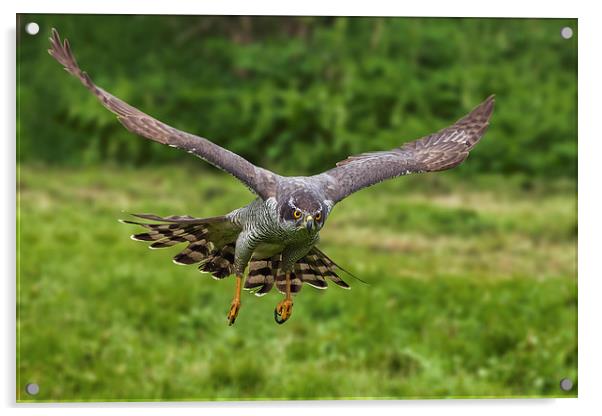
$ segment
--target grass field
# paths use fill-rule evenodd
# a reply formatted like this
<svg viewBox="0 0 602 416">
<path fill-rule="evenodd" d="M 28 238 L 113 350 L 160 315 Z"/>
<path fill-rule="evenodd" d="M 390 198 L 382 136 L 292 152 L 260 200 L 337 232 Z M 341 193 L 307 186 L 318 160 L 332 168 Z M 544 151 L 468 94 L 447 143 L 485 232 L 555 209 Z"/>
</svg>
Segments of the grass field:
<svg viewBox="0 0 602 416">
<path fill-rule="evenodd" d="M 169 260 L 179 249 L 152 251 L 128 238 L 137 228 L 117 223 L 128 212 L 209 216 L 225 213 L 253 199 L 233 178 L 212 171 L 179 166 L 141 169 L 106 167 L 72 170 L 23 165 L 19 167 L 18 254 L 18 401 L 307 399 L 330 398 L 387 398 L 576 396 L 577 386 L 569 393 L 557 388 L 562 377 L 577 381 L 576 185 L 571 182 L 532 182 L 516 177 L 459 178 L 453 172 L 403 178 L 361 192 L 336 207 L 323 230 L 320 247 L 340 264 L 369 282 L 369 286 L 348 278 L 353 290 L 345 291 L 331 284 L 326 292 L 306 286 L 296 298 L 292 319 L 280 327 L 273 320 L 273 308 L 282 297 L 274 292 L 260 299 L 245 292 L 241 312 L 233 328 L 225 323 L 235 280 L 215 281 L 191 267 L 177 267 Z M 31 381 L 40 384 L 40 393 L 34 399 L 21 391 Z"/>
</svg>

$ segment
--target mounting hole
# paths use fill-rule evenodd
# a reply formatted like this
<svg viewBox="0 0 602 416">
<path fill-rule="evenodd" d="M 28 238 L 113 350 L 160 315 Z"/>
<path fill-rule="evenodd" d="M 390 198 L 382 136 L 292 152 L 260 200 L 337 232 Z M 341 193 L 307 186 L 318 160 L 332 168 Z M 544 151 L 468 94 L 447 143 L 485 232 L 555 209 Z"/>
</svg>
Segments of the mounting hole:
<svg viewBox="0 0 602 416">
<path fill-rule="evenodd" d="M 567 378 L 563 378 L 560 382 L 560 388 L 564 391 L 570 391 L 573 387 L 573 383 L 571 379 Z"/>
<path fill-rule="evenodd" d="M 31 22 L 26 24 L 25 29 L 26 33 L 33 36 L 39 33 L 40 28 L 38 24 L 34 22 Z"/>
<path fill-rule="evenodd" d="M 39 385 L 35 383 L 30 383 L 25 386 L 25 391 L 30 395 L 37 395 L 39 392 Z"/>
<path fill-rule="evenodd" d="M 572 28 L 567 26 L 562 28 L 560 33 L 562 37 L 562 38 L 567 39 L 567 40 L 572 38 L 573 36 L 573 32 Z"/>
</svg>

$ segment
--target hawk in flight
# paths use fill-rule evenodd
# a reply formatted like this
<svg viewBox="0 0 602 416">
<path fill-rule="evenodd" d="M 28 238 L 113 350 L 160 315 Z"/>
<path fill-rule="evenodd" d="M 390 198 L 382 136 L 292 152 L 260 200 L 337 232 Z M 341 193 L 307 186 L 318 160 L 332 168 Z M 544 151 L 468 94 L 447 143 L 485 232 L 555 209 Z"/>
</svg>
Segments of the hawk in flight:
<svg viewBox="0 0 602 416">
<path fill-rule="evenodd" d="M 304 282 L 319 289 L 327 288 L 327 279 L 344 288 L 350 288 L 338 275 L 336 271 L 345 271 L 317 247 L 319 232 L 325 224 L 335 204 L 357 191 L 385 180 L 408 174 L 440 171 L 456 167 L 466 159 L 469 153 L 485 133 L 494 107 L 494 97 L 491 96 L 454 124 L 437 132 L 387 151 L 380 151 L 350 156 L 331 169 L 314 176 L 286 177 L 254 165 L 240 156 L 219 146 L 204 138 L 178 130 L 133 107 L 94 84 L 89 75 L 80 69 L 66 39 L 62 42 L 57 31 L 52 29 L 50 54 L 98 98 L 102 105 L 115 114 L 126 129 L 141 136 L 191 153 L 234 176 L 256 194 L 257 198 L 247 205 L 224 215 L 207 218 L 196 218 L 189 216 L 175 216 L 163 217 L 147 214 L 134 214 L 143 221 L 122 221 L 144 227 L 146 232 L 134 235 L 132 239 L 151 243 L 150 248 L 165 248 L 184 242 L 187 247 L 172 260 L 178 264 L 198 264 L 201 271 L 209 273 L 218 280 L 233 274 L 236 279 L 235 292 L 227 317 L 230 325 L 234 323 L 241 305 L 241 291 L 243 287 L 260 296 L 270 291 L 274 285 L 285 296 L 277 305 L 274 312 L 276 322 L 283 323 L 291 316 L 293 304 L 292 295 L 298 293 Z M 244 273 L 248 266 L 248 272 L 245 280 Z"/>
</svg>

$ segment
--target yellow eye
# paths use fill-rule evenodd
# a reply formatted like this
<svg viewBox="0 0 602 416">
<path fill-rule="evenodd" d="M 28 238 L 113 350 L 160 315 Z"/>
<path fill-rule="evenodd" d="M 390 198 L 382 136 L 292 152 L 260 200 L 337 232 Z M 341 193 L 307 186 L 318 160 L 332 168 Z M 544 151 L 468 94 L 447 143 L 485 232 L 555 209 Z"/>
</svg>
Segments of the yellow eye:
<svg viewBox="0 0 602 416">
<path fill-rule="evenodd" d="M 315 220 L 318 221 L 322 220 L 321 219 L 321 213 L 317 213 L 315 216 Z"/>
<path fill-rule="evenodd" d="M 301 216 L 301 211 L 297 209 L 293 212 L 293 216 L 295 219 L 299 219 Z"/>
</svg>

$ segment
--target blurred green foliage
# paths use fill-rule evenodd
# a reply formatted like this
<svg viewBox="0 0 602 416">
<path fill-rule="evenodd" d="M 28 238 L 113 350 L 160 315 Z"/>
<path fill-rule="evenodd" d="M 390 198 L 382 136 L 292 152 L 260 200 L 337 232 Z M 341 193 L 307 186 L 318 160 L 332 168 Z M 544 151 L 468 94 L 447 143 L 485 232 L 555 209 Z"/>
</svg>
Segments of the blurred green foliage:
<svg viewBox="0 0 602 416">
<path fill-rule="evenodd" d="M 40 395 L 31 398 L 18 390 L 19 401 L 158 400 L 236 400 L 348 398 L 526 397 L 575 397 L 578 391 L 561 392 L 558 381 L 567 376 L 577 383 L 577 218 L 574 180 L 539 180 L 529 191 L 503 176 L 462 178 L 451 175 L 418 175 L 384 183 L 344 201 L 334 209 L 322 233 L 320 247 L 337 262 L 370 283 L 365 285 L 347 276 L 352 289 L 348 292 L 331 284 L 325 292 L 306 286 L 295 298 L 293 317 L 283 326 L 273 321 L 273 308 L 283 297 L 273 291 L 260 299 L 245 292 L 240 314 L 233 328 L 227 326 L 226 315 L 234 288 L 233 277 L 218 282 L 190 267 L 176 267 L 170 260 L 182 247 L 151 251 L 126 237 L 140 228 L 116 223 L 121 211 L 210 216 L 227 212 L 252 198 L 245 188 L 221 174 L 205 174 L 192 187 L 190 179 L 199 177 L 192 168 L 153 167 L 131 169 L 100 166 L 74 169 L 21 166 L 19 184 L 18 387 L 34 381 L 40 385 Z"/>
<path fill-rule="evenodd" d="M 20 22 L 37 21 L 42 31 L 35 37 L 19 32 L 18 44 L 19 160 L 65 165 L 85 165 L 108 161 L 130 165 L 196 161 L 192 156 L 132 136 L 46 53 L 50 28 L 55 27 L 70 40 L 80 63 L 100 86 L 175 127 L 205 136 L 258 164 L 289 174 L 310 174 L 322 171 L 349 154 L 378 149 L 388 149 L 448 125 L 492 93 L 497 95 L 497 106 L 488 135 L 459 172 L 520 173 L 524 175 L 576 177 L 577 155 L 577 39 L 565 40 L 559 34 L 564 25 L 577 29 L 576 19 L 491 19 L 157 16 L 20 15 Z"/>
</svg>

